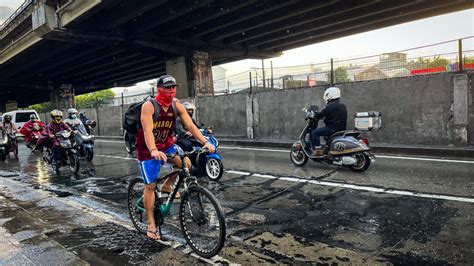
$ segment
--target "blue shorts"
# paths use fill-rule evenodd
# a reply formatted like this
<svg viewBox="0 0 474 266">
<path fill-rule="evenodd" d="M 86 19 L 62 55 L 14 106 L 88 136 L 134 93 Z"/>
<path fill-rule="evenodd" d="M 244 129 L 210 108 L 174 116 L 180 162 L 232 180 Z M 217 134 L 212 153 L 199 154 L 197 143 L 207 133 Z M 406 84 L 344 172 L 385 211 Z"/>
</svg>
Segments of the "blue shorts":
<svg viewBox="0 0 474 266">
<path fill-rule="evenodd" d="M 139 161 L 139 168 L 145 184 L 150 184 L 158 181 L 159 176 L 161 168 L 161 166 L 166 162 L 162 160 L 150 159 L 152 160 Z M 183 152 L 181 148 L 178 145 L 174 144 L 164 152 L 168 155 L 173 154 L 182 154 Z"/>
</svg>

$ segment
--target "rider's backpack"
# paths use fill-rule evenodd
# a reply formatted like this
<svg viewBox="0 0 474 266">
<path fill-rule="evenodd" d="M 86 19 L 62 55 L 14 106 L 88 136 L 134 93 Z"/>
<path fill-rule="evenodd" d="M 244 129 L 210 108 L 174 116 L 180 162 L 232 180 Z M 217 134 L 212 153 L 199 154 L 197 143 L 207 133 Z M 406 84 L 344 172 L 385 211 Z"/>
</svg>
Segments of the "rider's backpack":
<svg viewBox="0 0 474 266">
<path fill-rule="evenodd" d="M 154 107 L 153 121 L 158 121 L 161 108 L 154 97 L 147 97 L 147 98 L 139 102 L 130 105 L 124 115 L 123 126 L 124 130 L 131 134 L 137 134 L 141 126 L 141 109 L 143 104 L 150 100 Z M 172 103 L 173 108 L 176 120 L 177 115 L 176 104 L 175 98 Z"/>
</svg>

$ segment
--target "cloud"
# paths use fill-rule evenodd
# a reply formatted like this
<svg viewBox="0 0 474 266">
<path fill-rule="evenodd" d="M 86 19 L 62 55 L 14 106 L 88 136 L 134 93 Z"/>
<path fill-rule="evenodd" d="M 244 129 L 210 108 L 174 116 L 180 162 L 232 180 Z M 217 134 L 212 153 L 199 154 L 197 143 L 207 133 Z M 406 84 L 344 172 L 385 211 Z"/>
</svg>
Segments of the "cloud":
<svg viewBox="0 0 474 266">
<path fill-rule="evenodd" d="M 3 23 L 15 10 L 12 8 L 5 6 L 0 6 L 0 23 Z"/>
</svg>

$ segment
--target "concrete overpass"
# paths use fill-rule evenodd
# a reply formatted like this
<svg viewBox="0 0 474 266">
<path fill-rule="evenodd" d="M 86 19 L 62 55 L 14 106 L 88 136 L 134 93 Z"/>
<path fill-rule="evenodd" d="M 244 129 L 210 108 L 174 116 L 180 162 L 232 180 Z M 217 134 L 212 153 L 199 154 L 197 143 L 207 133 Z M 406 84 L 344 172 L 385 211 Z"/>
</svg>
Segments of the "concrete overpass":
<svg viewBox="0 0 474 266">
<path fill-rule="evenodd" d="M 215 65 L 247 58 L 269 58 L 279 55 L 281 51 L 348 35 L 473 7 L 473 0 L 328 0 L 324 1 L 306 0 L 244 0 L 240 1 L 222 0 L 182 0 L 178 1 L 152 0 L 133 1 L 124 0 L 27 0 L 14 15 L 1 26 L 0 39 L 0 104 L 12 99 L 22 106 L 49 100 L 58 91 L 62 84 L 71 84 L 76 94 L 81 94 L 115 86 L 125 86 L 156 77 L 166 72 L 176 75 L 187 90 L 182 90 L 183 96 L 212 93 L 207 90 L 199 91 L 209 80 L 210 62 Z"/>
</svg>

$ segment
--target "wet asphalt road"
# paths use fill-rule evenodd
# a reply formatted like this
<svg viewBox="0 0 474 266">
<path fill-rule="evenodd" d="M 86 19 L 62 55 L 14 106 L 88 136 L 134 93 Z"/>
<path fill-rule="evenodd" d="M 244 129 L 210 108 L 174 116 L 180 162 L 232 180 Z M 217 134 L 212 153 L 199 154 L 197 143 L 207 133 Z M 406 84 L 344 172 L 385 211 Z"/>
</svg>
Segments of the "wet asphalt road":
<svg viewBox="0 0 474 266">
<path fill-rule="evenodd" d="M 366 173 L 354 173 L 348 169 L 309 162 L 304 168 L 293 167 L 287 151 L 246 149 L 228 147 L 220 150 L 227 171 L 220 182 L 209 182 L 205 179 L 200 182 L 213 191 L 225 209 L 228 228 L 228 244 L 221 255 L 231 261 L 239 263 L 268 262 L 292 262 L 297 261 L 327 263 L 374 263 L 417 264 L 470 264 L 474 262 L 474 163 L 467 161 L 445 161 L 392 158 L 379 157 Z M 139 174 L 137 163 L 125 151 L 121 142 L 96 142 L 96 156 L 92 162 L 81 161 L 81 169 L 78 175 L 72 176 L 65 167 L 57 175 L 40 160 L 40 156 L 31 153 L 22 146 L 19 161 L 0 162 L 0 170 L 11 170 L 20 171 L 23 179 L 34 184 L 46 185 L 95 196 L 114 203 L 125 211 L 126 188 L 128 181 Z"/>
</svg>

